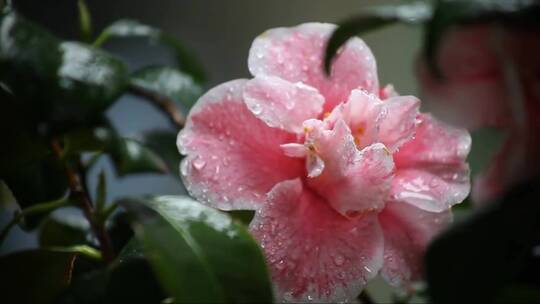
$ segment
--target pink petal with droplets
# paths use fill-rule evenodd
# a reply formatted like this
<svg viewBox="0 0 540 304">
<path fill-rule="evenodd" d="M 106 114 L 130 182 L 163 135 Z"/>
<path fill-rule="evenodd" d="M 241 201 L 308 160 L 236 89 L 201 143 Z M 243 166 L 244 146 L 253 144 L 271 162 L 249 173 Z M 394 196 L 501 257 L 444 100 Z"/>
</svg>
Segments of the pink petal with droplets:
<svg viewBox="0 0 540 304">
<path fill-rule="evenodd" d="M 378 133 L 379 141 L 387 146 L 388 149 L 392 152 L 397 151 L 401 146 L 412 138 L 415 132 L 417 123 L 416 118 L 419 112 L 420 102 L 416 97 L 410 96 L 398 96 L 396 97 L 391 97 L 383 102 L 383 113 L 379 118 L 379 128 Z"/>
<path fill-rule="evenodd" d="M 258 76 L 253 79 L 248 81 L 244 90 L 244 99 L 251 112 L 271 127 L 278 128 L 295 133 L 302 133 L 302 122 L 310 118 L 316 117 L 321 113 L 324 102 L 324 97 L 317 92 L 317 90 L 300 82 L 292 83 L 278 77 L 268 76 Z"/>
<path fill-rule="evenodd" d="M 330 125 L 334 124 L 338 119 L 343 119 L 350 128 L 356 143 L 359 148 L 363 148 L 375 143 L 383 143 L 391 152 L 395 152 L 401 145 L 411 139 L 416 128 L 416 117 L 419 112 L 420 101 L 416 98 L 412 96 L 400 96 L 392 97 L 383 101 L 375 95 L 362 90 L 353 90 L 347 102 L 339 105 L 335 108 L 325 121 Z"/>
<path fill-rule="evenodd" d="M 339 120 L 332 131 L 318 128 L 313 129 L 307 136 L 307 141 L 313 145 L 316 154 L 325 164 L 321 174 L 313 178 L 308 178 L 308 184 L 320 195 L 327 199 L 334 209 L 343 215 L 348 216 L 381 209 L 384 205 L 384 200 L 388 193 L 394 167 L 391 155 L 384 145 L 377 143 L 360 150 L 357 149 L 349 129 L 343 120 Z"/>
<path fill-rule="evenodd" d="M 300 81 L 317 89 L 326 98 L 325 111 L 329 111 L 337 104 L 346 100 L 353 89 L 361 88 L 378 95 L 378 81 L 375 60 L 370 50 L 360 38 L 353 38 L 348 41 L 338 55 L 332 66 L 331 77 L 327 77 L 323 70 L 323 59 L 326 43 L 336 26 L 331 24 L 315 23 L 306 23 L 290 28 L 276 28 L 267 31 L 255 39 L 250 50 L 248 62 L 250 72 L 255 76 L 266 75 L 276 76 L 292 82 Z"/>
<path fill-rule="evenodd" d="M 383 229 L 384 237 L 384 263 L 381 273 L 382 277 L 390 284 L 394 286 L 408 287 L 412 283 L 420 279 L 423 274 L 423 258 L 427 245 L 432 239 L 437 234 L 449 224 L 452 220 L 452 215 L 450 210 L 438 213 L 428 212 L 405 203 L 401 202 L 388 202 L 385 208 L 379 215 L 379 220 Z"/>
<path fill-rule="evenodd" d="M 181 171 L 184 184 L 191 195 L 209 205 L 223 210 L 238 209 L 256 209 L 264 200 L 265 194 L 278 182 L 300 176 L 304 172 L 302 160 L 287 157 L 279 145 L 296 141 L 296 135 L 277 129 L 271 128 L 252 114 L 246 106 L 242 97 L 246 80 L 235 80 L 215 87 L 202 96 L 191 111 L 185 127 L 178 136 L 177 144 L 182 154 L 186 155 L 181 164 Z"/>
<path fill-rule="evenodd" d="M 421 114 L 419 118 L 420 122 L 414 139 L 406 143 L 394 156 L 396 167 L 396 172 L 391 189 L 393 199 L 406 202 L 427 211 L 438 212 L 449 209 L 453 205 L 461 202 L 469 195 L 470 187 L 469 168 L 466 160 L 471 144 L 471 138 L 466 130 L 455 128 L 436 120 L 429 115 Z"/>
<path fill-rule="evenodd" d="M 271 269 L 273 280 L 276 284 L 277 302 L 337 302 L 354 300 L 368 281 L 374 277 L 382 266 L 383 240 L 376 213 L 368 213 L 354 219 L 347 219 L 336 212 L 320 197 L 304 188 L 300 179 L 296 179 L 279 183 L 268 195 L 268 202 L 257 212 L 250 226 L 253 235 L 259 240 Z"/>
</svg>

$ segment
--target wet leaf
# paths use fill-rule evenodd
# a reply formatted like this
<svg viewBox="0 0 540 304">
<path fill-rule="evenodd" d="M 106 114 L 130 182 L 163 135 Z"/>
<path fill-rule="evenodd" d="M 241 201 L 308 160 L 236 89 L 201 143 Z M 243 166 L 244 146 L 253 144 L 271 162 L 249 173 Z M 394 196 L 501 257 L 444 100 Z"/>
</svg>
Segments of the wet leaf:
<svg viewBox="0 0 540 304">
<path fill-rule="evenodd" d="M 106 127 L 99 127 L 92 129 L 83 129 L 75 130 L 65 136 L 69 151 L 68 153 L 74 154 L 86 151 L 101 151 L 107 153 L 111 157 L 118 175 L 123 176 L 130 174 L 151 173 L 167 173 L 167 167 L 163 160 L 156 154 L 138 141 L 133 139 L 120 137 L 113 129 Z"/>
<path fill-rule="evenodd" d="M 169 67 L 148 67 L 135 72 L 132 77 L 131 83 L 134 85 L 153 92 L 164 95 L 176 102 L 179 108 L 185 111 L 190 109 L 203 92 L 201 86 L 192 79 L 192 77 L 176 69 Z"/>
<path fill-rule="evenodd" d="M 166 164 L 169 172 L 176 177 L 180 178 L 179 174 L 179 170 L 180 162 L 182 157 L 177 148 L 176 143 L 177 132 L 166 130 L 152 130 L 144 133 L 140 136 L 140 140 L 146 146 L 152 150 L 162 158 Z"/>
<path fill-rule="evenodd" d="M 27 104 L 39 117 L 43 121 L 60 128 L 74 124 L 87 124 L 95 119 L 124 92 L 129 80 L 126 67 L 122 62 L 105 52 L 77 42 L 63 42 L 43 29 L 13 12 L 2 15 L 0 22 L 0 81 L 7 85 L 16 97 Z"/>
<path fill-rule="evenodd" d="M 239 303 L 272 302 L 272 292 L 268 272 L 258 246 L 243 226 L 234 222 L 226 215 L 214 209 L 205 206 L 187 197 L 175 196 L 161 196 L 142 199 L 126 199 L 121 204 L 136 217 L 135 229 L 137 237 L 144 245 L 144 249 L 156 274 L 166 291 L 178 302 L 222 302 Z"/>
<path fill-rule="evenodd" d="M 101 34 L 94 43 L 95 46 L 100 46 L 111 38 L 127 38 L 134 37 L 147 39 L 151 43 L 160 43 L 172 49 L 176 56 L 178 65 L 180 69 L 193 77 L 197 81 L 202 83 L 205 79 L 204 71 L 201 64 L 196 59 L 194 55 L 188 50 L 175 38 L 163 32 L 159 29 L 139 22 L 140 21 L 126 19 L 122 20 L 119 20 L 108 26 Z"/>
</svg>

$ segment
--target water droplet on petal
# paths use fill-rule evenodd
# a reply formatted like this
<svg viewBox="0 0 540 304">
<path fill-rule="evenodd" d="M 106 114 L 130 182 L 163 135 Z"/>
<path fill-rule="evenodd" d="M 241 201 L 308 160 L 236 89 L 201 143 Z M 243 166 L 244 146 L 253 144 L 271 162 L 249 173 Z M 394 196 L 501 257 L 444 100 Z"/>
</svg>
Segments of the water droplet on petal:
<svg viewBox="0 0 540 304">
<path fill-rule="evenodd" d="M 193 167 L 198 170 L 200 170 L 204 168 L 206 164 L 206 162 L 201 158 L 197 158 L 197 159 L 193 161 Z"/>
<path fill-rule="evenodd" d="M 363 267 L 368 273 L 372 273 L 372 271 L 369 267 L 365 266 Z"/>
<path fill-rule="evenodd" d="M 250 110 L 254 113 L 252 114 L 258 115 L 262 113 L 262 106 L 258 103 L 253 103 L 255 104 L 250 104 Z"/>
</svg>

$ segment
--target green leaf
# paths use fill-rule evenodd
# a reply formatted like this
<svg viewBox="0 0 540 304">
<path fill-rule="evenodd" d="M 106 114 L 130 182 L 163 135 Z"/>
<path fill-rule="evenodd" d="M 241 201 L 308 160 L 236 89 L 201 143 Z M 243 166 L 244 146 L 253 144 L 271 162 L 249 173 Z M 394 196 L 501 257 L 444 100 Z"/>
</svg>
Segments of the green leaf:
<svg viewBox="0 0 540 304">
<path fill-rule="evenodd" d="M 167 173 L 167 167 L 161 158 L 150 150 L 137 141 L 132 139 L 125 138 L 119 141 L 118 146 L 113 146 L 110 152 L 119 176 L 124 176 L 128 174 L 143 173 Z"/>
<path fill-rule="evenodd" d="M 0 286 L 2 286 L 2 303 L 26 303 L 30 304 L 51 303 L 71 282 L 74 263 L 77 257 L 77 253 L 69 252 L 59 252 L 51 250 L 29 250 L 15 253 L 0 257 L 0 269 L 2 269 L 2 274 L 0 277 Z"/>
<path fill-rule="evenodd" d="M 137 237 L 144 245 L 146 255 L 164 288 L 178 303 L 189 302 L 224 302 L 235 303 L 272 302 L 272 294 L 268 271 L 265 265 L 263 256 L 258 246 L 243 226 L 233 221 L 226 215 L 214 209 L 205 206 L 187 197 L 175 196 L 161 196 L 144 199 L 125 199 L 121 204 L 136 217 L 135 229 Z"/>
<path fill-rule="evenodd" d="M 151 130 L 143 133 L 140 137 L 140 141 L 157 154 L 163 159 L 167 166 L 169 172 L 173 174 L 175 177 L 180 178 L 179 171 L 179 167 L 182 156 L 178 151 L 176 143 L 177 132 L 166 130 Z"/>
<path fill-rule="evenodd" d="M 437 0 L 434 9 L 433 16 L 426 26 L 424 41 L 424 52 L 429 66 L 436 76 L 443 76 L 438 68 L 436 58 L 440 43 L 444 38 L 447 31 L 453 26 L 472 23 L 484 23 L 491 22 L 516 24 L 520 25 L 527 24 L 538 24 L 540 20 L 540 4 L 536 1 L 508 0 L 503 1 L 493 0 Z"/>
<path fill-rule="evenodd" d="M 92 25 L 91 16 L 87 5 L 85 1 L 83 0 L 78 0 L 79 20 L 82 41 L 86 42 L 90 42 L 92 38 Z"/>
<path fill-rule="evenodd" d="M 324 67 L 327 74 L 330 74 L 330 69 L 332 61 L 338 52 L 339 48 L 348 41 L 351 37 L 377 29 L 389 25 L 399 22 L 410 23 L 416 23 L 423 22 L 431 17 L 431 6 L 423 1 L 415 1 L 415 2 L 397 5 L 383 5 L 371 7 L 364 10 L 361 15 L 349 19 L 338 24 L 338 28 L 333 33 L 328 42 L 325 53 Z"/>
<path fill-rule="evenodd" d="M 472 148 L 468 158 L 471 170 L 471 175 L 473 177 L 487 169 L 488 165 L 493 162 L 493 159 L 499 151 L 506 137 L 503 131 L 493 128 L 482 128 L 471 132 L 472 142 Z"/>
<path fill-rule="evenodd" d="M 192 77 L 176 69 L 169 67 L 147 67 L 135 72 L 132 76 L 131 83 L 136 86 L 166 96 L 176 102 L 181 109 L 190 109 L 203 92 L 202 87 L 192 79 Z"/>
<path fill-rule="evenodd" d="M 522 272 L 530 272 L 537 285 L 537 275 L 540 270 L 538 256 L 534 257 L 534 250 L 540 243 L 540 205 L 537 200 L 540 195 L 539 181 L 534 181 L 516 188 L 498 202 L 491 203 L 471 216 L 454 225 L 451 229 L 439 236 L 429 247 L 426 256 L 426 272 L 430 295 L 432 303 L 460 303 L 465 295 L 468 302 L 493 303 L 496 297 L 502 293 L 504 289 L 519 283 Z"/>
<path fill-rule="evenodd" d="M 120 252 L 133 237 L 134 233 L 131 227 L 131 222 L 133 217 L 125 211 L 121 210 L 113 215 L 107 222 L 107 230 L 111 239 L 113 247 L 115 252 Z"/>
<path fill-rule="evenodd" d="M 24 19 L 15 13 L 11 12 L 2 16 L 0 20 L 0 81 L 7 85 L 16 97 L 25 102 L 34 113 L 39 113 L 39 118 L 55 125 L 87 124 L 98 116 L 124 92 L 129 80 L 126 66 L 120 61 L 107 53 L 76 42 L 63 42 L 38 26 Z"/>
<path fill-rule="evenodd" d="M 61 215 L 54 213 L 52 215 L 44 220 L 40 227 L 38 235 L 39 245 L 42 247 L 64 247 L 83 244 L 87 244 L 87 238 L 90 227 L 88 221 L 83 217 L 79 215 L 65 214 Z"/>
<path fill-rule="evenodd" d="M 2 177 L 16 199 L 20 208 L 25 209 L 40 203 L 57 200 L 63 197 L 66 193 L 68 186 L 63 164 L 52 156 L 38 161 L 34 161 L 18 168 L 12 171 L 5 171 Z M 39 222 L 48 212 L 35 214 L 25 217 L 25 227 L 31 229 L 37 226 Z"/>
<path fill-rule="evenodd" d="M 99 47 L 112 38 L 125 38 L 134 37 L 147 39 L 149 42 L 154 43 L 158 42 L 171 48 L 174 52 L 180 69 L 193 77 L 197 82 L 204 82 L 205 78 L 204 72 L 201 64 L 196 59 L 194 55 L 189 51 L 175 38 L 163 32 L 159 29 L 139 22 L 140 21 L 124 19 L 125 20 L 118 20 L 107 27 L 94 42 L 94 46 Z"/>
<path fill-rule="evenodd" d="M 167 167 L 163 160 L 155 153 L 136 140 L 128 138 L 121 138 L 112 128 L 104 127 L 99 127 L 92 129 L 81 129 L 71 132 L 65 136 L 69 154 L 75 154 L 84 151 L 103 151 L 110 155 L 118 175 L 123 176 L 130 174 L 149 173 L 167 173 Z"/>
<path fill-rule="evenodd" d="M 135 240 L 131 240 L 125 247 L 114 262 L 108 268 L 85 274 L 76 279 L 67 291 L 63 294 L 57 303 L 67 304 L 96 303 L 94 304 L 112 303 L 160 303 L 165 297 L 165 296 L 154 275 L 143 253 L 139 243 Z"/>
</svg>

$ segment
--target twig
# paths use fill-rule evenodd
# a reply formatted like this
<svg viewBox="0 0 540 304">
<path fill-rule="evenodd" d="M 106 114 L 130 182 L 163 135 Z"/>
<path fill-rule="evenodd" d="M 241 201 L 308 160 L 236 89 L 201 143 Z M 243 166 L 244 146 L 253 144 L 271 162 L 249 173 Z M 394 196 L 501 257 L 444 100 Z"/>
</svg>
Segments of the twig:
<svg viewBox="0 0 540 304">
<path fill-rule="evenodd" d="M 133 84 L 128 87 L 128 91 L 133 94 L 144 98 L 151 102 L 155 106 L 167 115 L 172 124 L 178 128 L 182 128 L 185 123 L 185 117 L 177 108 L 173 100 L 163 95 L 144 88 Z"/>
<path fill-rule="evenodd" d="M 90 201 L 88 194 L 85 190 L 85 186 L 82 185 L 79 175 L 66 164 L 65 169 L 70 190 L 72 197 L 78 201 L 79 205 L 90 224 L 99 242 L 104 261 L 107 263 L 111 263 L 114 257 L 111 240 L 102 222 L 98 221 L 95 215 L 94 209 Z M 52 142 L 52 147 L 53 151 L 58 158 L 62 158 L 62 149 L 58 141 L 54 140 Z M 79 173 L 83 175 L 84 171 Z"/>
</svg>

